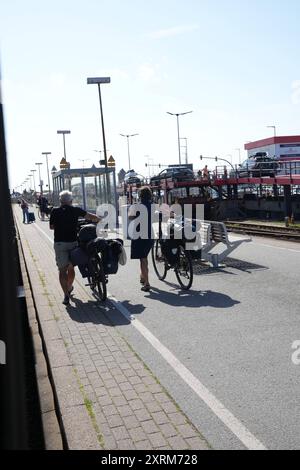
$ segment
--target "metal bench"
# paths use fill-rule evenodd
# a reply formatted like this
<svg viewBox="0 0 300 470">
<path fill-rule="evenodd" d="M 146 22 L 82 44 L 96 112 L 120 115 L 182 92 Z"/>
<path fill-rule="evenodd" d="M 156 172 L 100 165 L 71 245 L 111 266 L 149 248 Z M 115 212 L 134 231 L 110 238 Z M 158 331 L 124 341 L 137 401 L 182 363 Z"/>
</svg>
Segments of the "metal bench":
<svg viewBox="0 0 300 470">
<path fill-rule="evenodd" d="M 241 244 L 244 242 L 249 242 L 253 240 L 249 237 L 232 241 L 229 240 L 228 235 L 227 229 L 224 223 L 220 222 L 212 221 L 206 221 L 202 220 L 204 221 L 200 221 L 201 225 L 199 233 L 200 233 L 202 248 L 202 260 L 210 262 L 213 266 L 217 268 L 222 261 L 233 251 Z M 225 246 L 223 250 L 216 253 L 215 248 L 221 245 Z"/>
</svg>

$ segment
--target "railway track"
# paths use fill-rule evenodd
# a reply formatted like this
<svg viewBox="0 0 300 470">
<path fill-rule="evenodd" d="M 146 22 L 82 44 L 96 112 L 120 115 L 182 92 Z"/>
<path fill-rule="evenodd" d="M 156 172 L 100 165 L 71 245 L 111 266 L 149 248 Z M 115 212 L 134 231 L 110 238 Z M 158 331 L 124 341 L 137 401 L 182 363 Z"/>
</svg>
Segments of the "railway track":
<svg viewBox="0 0 300 470">
<path fill-rule="evenodd" d="M 229 232 L 244 233 L 255 236 L 271 237 L 274 238 L 300 242 L 300 230 L 295 228 L 288 228 L 276 226 L 268 226 L 261 224 L 254 224 L 239 222 L 226 222 L 225 224 Z"/>
</svg>

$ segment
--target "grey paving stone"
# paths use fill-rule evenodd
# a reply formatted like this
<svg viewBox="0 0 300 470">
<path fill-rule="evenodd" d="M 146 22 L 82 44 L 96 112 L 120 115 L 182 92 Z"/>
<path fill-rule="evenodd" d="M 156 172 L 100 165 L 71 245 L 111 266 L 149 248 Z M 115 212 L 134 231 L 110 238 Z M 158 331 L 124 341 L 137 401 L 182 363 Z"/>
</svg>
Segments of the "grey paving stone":
<svg viewBox="0 0 300 470">
<path fill-rule="evenodd" d="M 175 450 L 185 450 L 189 449 L 189 445 L 187 443 L 183 438 L 179 436 L 174 436 L 176 437 L 172 437 L 168 438 L 168 442 L 171 448 Z"/>
<path fill-rule="evenodd" d="M 146 434 L 148 435 L 154 433 L 159 432 L 159 428 L 157 426 L 154 422 L 154 421 L 150 419 L 151 420 L 143 421 L 141 422 L 141 426 Z"/>
<path fill-rule="evenodd" d="M 117 445 L 119 450 L 135 450 L 135 447 L 131 439 L 123 439 L 119 441 L 117 441 Z"/>
<path fill-rule="evenodd" d="M 111 397 L 107 394 L 105 395 L 104 395 L 100 397 L 98 397 L 98 401 L 102 406 L 113 405 L 113 401 Z"/>
<path fill-rule="evenodd" d="M 109 416 L 109 426 L 110 428 L 119 427 L 124 425 L 123 418 L 122 420 L 121 416 L 116 414 L 116 415 Z"/>
<path fill-rule="evenodd" d="M 140 427 L 140 424 L 136 417 L 134 415 L 130 415 L 132 416 L 123 417 L 123 421 L 125 426 L 128 430 L 131 430 Z"/>
<path fill-rule="evenodd" d="M 177 428 L 179 432 L 183 438 L 189 438 L 198 437 L 198 434 L 190 424 L 184 424 L 182 425 L 177 425 Z"/>
<path fill-rule="evenodd" d="M 178 411 L 174 413 L 168 413 L 170 420 L 175 426 L 182 424 L 186 424 L 187 422 L 186 417 L 181 413 L 179 413 Z"/>
<path fill-rule="evenodd" d="M 166 446 L 167 444 L 167 442 L 161 432 L 156 432 L 158 433 L 151 434 L 149 435 L 149 439 L 153 447 L 156 449 L 161 446 Z"/>
<path fill-rule="evenodd" d="M 198 437 L 193 437 L 195 438 L 187 438 L 186 441 L 189 446 L 190 449 L 195 450 L 210 450 L 208 445 L 205 440 Z"/>
<path fill-rule="evenodd" d="M 153 400 L 154 401 L 147 402 L 146 405 L 147 408 L 151 414 L 156 412 L 160 412 L 162 411 L 162 407 L 161 404 Z"/>
<path fill-rule="evenodd" d="M 167 415 L 163 412 L 161 411 L 159 412 L 153 412 L 152 415 L 153 418 L 156 423 L 157 424 L 162 425 L 160 424 L 165 424 L 169 423 L 169 419 Z"/>
<path fill-rule="evenodd" d="M 137 409 L 134 413 L 139 422 L 142 423 L 140 422 L 151 420 L 151 416 L 148 412 L 146 408 L 138 410 Z"/>
<path fill-rule="evenodd" d="M 112 397 L 112 399 L 114 403 L 117 407 L 124 405 L 127 405 L 127 400 L 122 396 L 115 396 L 117 397 Z"/>
<path fill-rule="evenodd" d="M 138 399 L 138 396 L 136 392 L 132 389 L 130 390 L 124 390 L 123 393 L 126 399 L 129 400 L 133 400 Z"/>
<path fill-rule="evenodd" d="M 112 429 L 112 433 L 117 442 L 121 440 L 127 439 L 131 437 L 130 436 L 125 426 L 123 425 Z"/>
<path fill-rule="evenodd" d="M 129 404 L 133 411 L 144 409 L 144 404 L 141 399 L 137 399 L 129 401 Z"/>
<path fill-rule="evenodd" d="M 131 438 L 134 442 L 138 442 L 142 440 L 146 440 L 147 438 L 147 437 L 142 427 L 137 427 L 129 430 L 129 435 L 130 433 Z M 126 426 L 126 423 L 125 424 Z"/>
<path fill-rule="evenodd" d="M 121 405 L 123 406 L 118 406 L 117 409 L 121 416 L 124 417 L 128 416 L 132 416 L 133 412 L 129 405 Z"/>
<path fill-rule="evenodd" d="M 131 384 L 127 381 L 128 382 L 124 382 L 120 384 L 120 389 L 123 391 L 133 390 L 133 388 Z"/>
<path fill-rule="evenodd" d="M 137 450 L 151 450 L 153 449 L 152 445 L 149 440 L 144 440 L 135 443 L 135 446 Z"/>
<path fill-rule="evenodd" d="M 177 429 L 175 429 L 175 428 L 172 424 L 168 423 L 166 424 L 161 424 L 159 427 L 161 431 L 164 435 L 167 438 L 176 436 L 178 433 Z"/>
<path fill-rule="evenodd" d="M 102 405 L 102 409 L 104 414 L 107 418 L 118 414 L 118 412 L 117 408 L 113 405 L 104 405 L 100 404 Z"/>
</svg>

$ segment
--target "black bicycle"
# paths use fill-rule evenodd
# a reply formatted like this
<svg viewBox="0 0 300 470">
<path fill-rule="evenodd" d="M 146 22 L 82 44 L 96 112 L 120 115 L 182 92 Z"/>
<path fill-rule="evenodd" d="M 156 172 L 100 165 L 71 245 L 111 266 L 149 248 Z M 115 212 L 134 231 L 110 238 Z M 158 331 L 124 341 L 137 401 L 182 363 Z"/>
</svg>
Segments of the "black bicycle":
<svg viewBox="0 0 300 470">
<path fill-rule="evenodd" d="M 193 271 L 192 258 L 190 252 L 185 249 L 185 241 L 182 239 L 175 239 L 174 235 L 175 221 L 171 221 L 169 224 L 169 238 L 163 238 L 161 232 L 161 227 L 159 231 L 159 239 L 155 241 L 152 251 L 152 259 L 155 272 L 160 280 L 165 280 L 168 270 L 173 269 L 180 285 L 183 290 L 189 290 L 193 282 Z M 182 226 L 181 224 L 180 230 L 182 230 Z"/>
<path fill-rule="evenodd" d="M 100 300 L 105 301 L 107 297 L 107 287 L 108 277 L 105 272 L 103 259 L 104 255 L 105 240 L 97 237 L 96 232 L 96 224 L 88 223 L 84 220 L 79 220 L 77 227 L 77 235 L 79 247 L 72 251 L 71 258 L 73 264 L 78 266 L 83 278 L 87 278 L 88 282 L 86 285 L 90 287 L 93 292 Z"/>
<path fill-rule="evenodd" d="M 101 253 L 96 252 L 89 256 L 88 267 L 89 271 L 88 280 L 88 284 L 87 284 L 100 300 L 105 301 L 107 298 L 107 286 L 108 278 L 104 271 L 104 268 Z"/>
</svg>

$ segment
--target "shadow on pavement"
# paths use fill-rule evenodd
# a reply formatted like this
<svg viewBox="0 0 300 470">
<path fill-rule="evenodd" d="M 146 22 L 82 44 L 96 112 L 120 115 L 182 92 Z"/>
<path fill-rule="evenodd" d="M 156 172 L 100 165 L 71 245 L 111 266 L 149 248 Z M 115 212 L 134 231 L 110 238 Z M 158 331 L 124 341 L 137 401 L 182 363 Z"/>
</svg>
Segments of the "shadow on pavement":
<svg viewBox="0 0 300 470">
<path fill-rule="evenodd" d="M 192 290 L 186 291 L 180 291 L 175 293 L 163 291 L 157 288 L 152 287 L 147 298 L 176 307 L 184 307 L 195 308 L 204 307 L 223 308 L 221 309 L 229 308 L 240 303 L 239 301 L 233 299 L 229 296 L 224 294 L 212 291 L 196 291 Z"/>
<path fill-rule="evenodd" d="M 89 323 L 100 324 L 108 326 L 129 325 L 130 321 L 117 310 L 109 301 L 103 302 L 96 299 L 94 301 L 90 300 L 84 302 L 74 296 L 71 299 L 71 304 L 65 308 L 72 320 L 78 323 Z M 141 304 L 131 304 L 130 301 L 125 301 L 121 304 L 132 314 L 141 314 L 146 308 Z"/>
<path fill-rule="evenodd" d="M 218 274 L 237 275 L 237 274 L 231 271 L 228 271 L 230 268 L 250 274 L 254 271 L 268 270 L 269 268 L 265 266 L 260 265 L 246 261 L 241 260 L 228 257 L 224 260 L 224 264 L 218 268 L 214 268 L 206 264 L 199 262 L 193 264 L 194 275 L 214 275 Z"/>
</svg>

